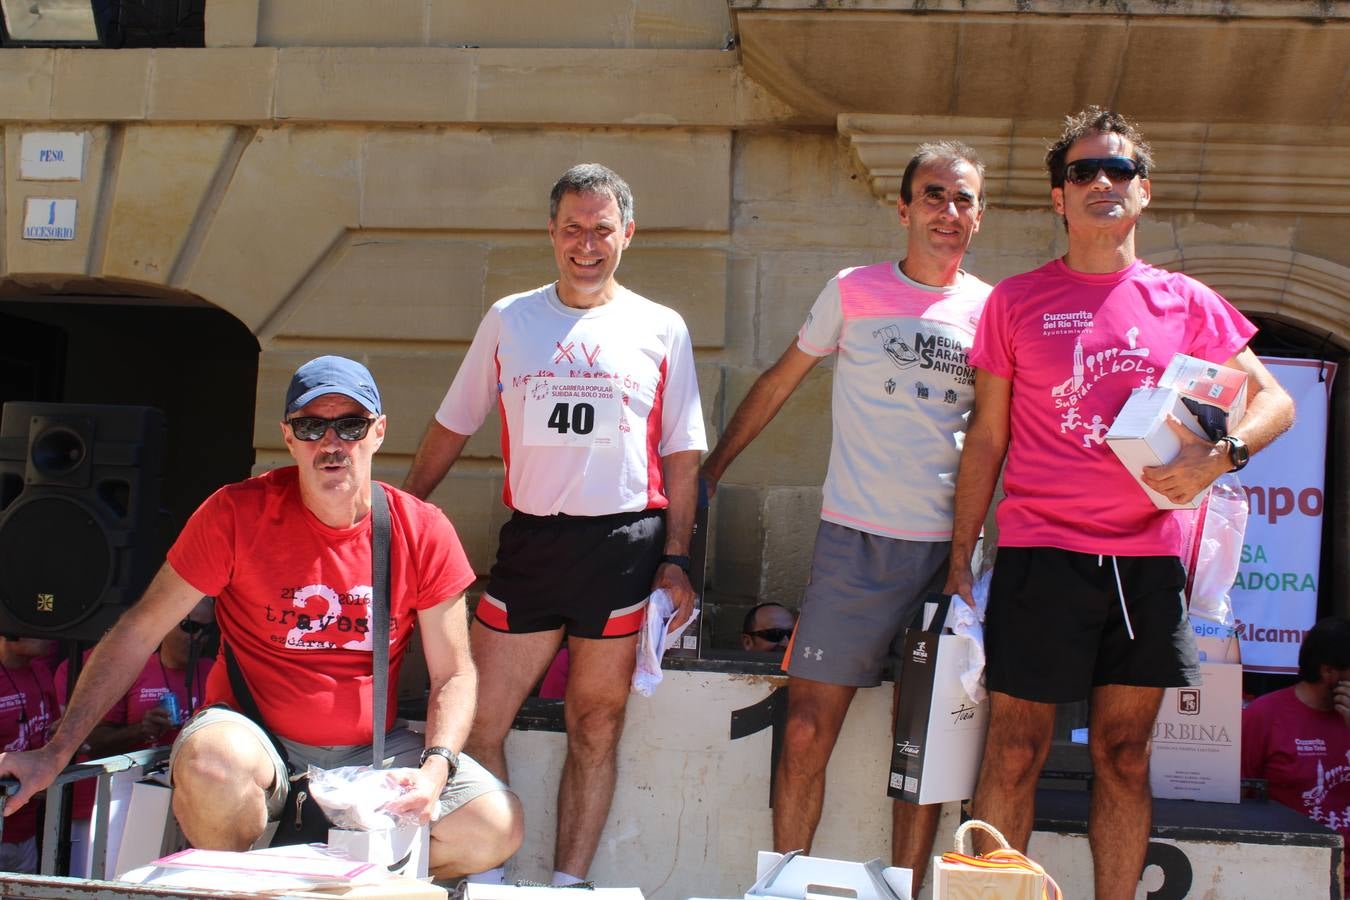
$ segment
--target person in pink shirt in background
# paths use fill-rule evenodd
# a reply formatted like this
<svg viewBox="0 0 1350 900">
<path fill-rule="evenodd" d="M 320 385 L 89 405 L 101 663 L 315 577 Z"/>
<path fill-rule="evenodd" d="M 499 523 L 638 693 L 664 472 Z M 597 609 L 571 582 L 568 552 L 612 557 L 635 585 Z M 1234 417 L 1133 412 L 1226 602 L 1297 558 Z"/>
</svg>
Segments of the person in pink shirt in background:
<svg viewBox="0 0 1350 900">
<path fill-rule="evenodd" d="M 213 598 L 204 597 L 178 627 L 166 635 L 156 653 L 151 655 L 130 690 L 107 712 L 102 723 L 92 730 L 76 760 L 82 762 L 148 748 L 171 746 L 183 722 L 200 707 L 205 685 L 213 660 L 202 652 L 205 644 L 213 644 L 215 625 Z M 90 823 L 95 796 L 95 781 L 88 779 L 75 783 L 72 811 L 70 876 L 83 877 L 89 872 Z M 115 796 L 109 826 L 108 859 L 115 860 L 122 828 L 123 806 Z M 69 698 L 68 663 L 63 661 L 56 670 L 56 693 L 63 712 Z M 175 715 L 171 715 L 166 696 L 171 695 Z"/>
</svg>

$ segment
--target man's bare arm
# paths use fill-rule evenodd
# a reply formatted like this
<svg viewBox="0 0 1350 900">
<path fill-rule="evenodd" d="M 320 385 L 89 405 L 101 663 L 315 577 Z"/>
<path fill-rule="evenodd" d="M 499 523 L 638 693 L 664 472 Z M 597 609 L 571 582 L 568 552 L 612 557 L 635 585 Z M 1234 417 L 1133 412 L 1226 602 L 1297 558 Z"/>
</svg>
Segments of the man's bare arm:
<svg viewBox="0 0 1350 900">
<path fill-rule="evenodd" d="M 1182 450 L 1174 460 L 1166 465 L 1144 468 L 1143 480 L 1150 487 L 1177 503 L 1187 503 L 1232 467 L 1226 442 L 1212 443 L 1198 436 L 1179 421 L 1169 418 L 1169 424 L 1181 440 Z M 1223 365 L 1244 371 L 1248 374 L 1248 408 L 1241 422 L 1230 433 L 1242 440 L 1253 455 L 1266 447 L 1293 424 L 1294 404 L 1288 394 L 1250 348 L 1245 348 Z"/>
<path fill-rule="evenodd" d="M 700 451 L 691 450 L 673 453 L 663 457 L 662 462 L 667 496 L 670 501 L 666 513 L 664 554 L 688 555 L 697 503 L 697 481 Z M 692 613 L 696 591 L 683 570 L 672 564 L 658 565 L 653 587 L 666 589 L 678 608 L 668 628 L 672 630 L 683 624 Z"/>
<path fill-rule="evenodd" d="M 112 706 L 127 692 L 149 657 L 169 630 L 186 616 L 201 598 L 201 593 L 185 581 L 166 563 L 161 568 L 139 601 L 125 612 L 92 653 L 54 736 L 44 747 L 30 752 L 0 754 L 0 774 L 16 777 L 20 782 L 20 791 L 6 803 L 5 814 L 20 808 L 34 793 L 46 788 L 81 746 L 85 739 Z"/>
<path fill-rule="evenodd" d="M 465 600 L 463 594 L 418 612 L 418 624 L 430 682 L 424 747 L 441 746 L 457 752 L 463 747 L 473 721 L 477 694 L 477 673 L 470 653 Z M 391 813 L 409 812 L 428 822 L 449 775 L 448 762 L 439 756 L 429 756 L 409 785 L 409 791 L 387 805 Z"/>
<path fill-rule="evenodd" d="M 776 415 L 804 378 L 820 359 L 798 349 L 794 341 L 776 363 L 760 375 L 731 418 L 716 445 L 703 463 L 702 473 L 711 497 L 725 471 L 735 459 L 760 433 Z"/>
<path fill-rule="evenodd" d="M 976 369 L 974 406 L 965 437 L 956 482 L 951 560 L 945 593 L 959 594 L 973 607 L 971 559 L 991 502 L 1008 446 L 1010 421 L 1011 382 L 982 369 Z"/>
<path fill-rule="evenodd" d="M 412 462 L 410 469 L 404 480 L 402 489 L 424 500 L 437 487 L 461 453 L 470 436 L 457 433 L 446 428 L 433 418 L 429 424 Z"/>
</svg>

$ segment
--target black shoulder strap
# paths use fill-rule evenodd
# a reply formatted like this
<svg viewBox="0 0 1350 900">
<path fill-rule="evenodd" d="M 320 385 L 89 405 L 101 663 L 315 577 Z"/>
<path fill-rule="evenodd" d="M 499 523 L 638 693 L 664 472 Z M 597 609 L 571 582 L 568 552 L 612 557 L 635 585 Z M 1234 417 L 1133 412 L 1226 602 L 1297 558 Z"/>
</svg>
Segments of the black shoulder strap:
<svg viewBox="0 0 1350 900">
<path fill-rule="evenodd" d="M 390 631 L 390 517 L 386 493 L 382 485 L 372 481 L 372 528 L 371 532 L 372 550 L 373 682 L 372 688 L 373 726 L 373 765 L 377 768 L 383 767 L 387 712 Z"/>
<path fill-rule="evenodd" d="M 390 629 L 390 516 L 384 486 L 372 481 L 371 539 L 372 543 L 372 640 L 373 648 L 372 719 L 373 731 L 372 750 L 374 768 L 383 767 L 386 730 Z M 239 665 L 227 642 L 221 641 L 230 684 L 239 712 L 258 724 L 271 741 L 289 769 L 289 759 L 284 746 L 267 726 Z"/>
<path fill-rule="evenodd" d="M 221 645 L 231 689 L 239 712 L 257 724 L 271 742 L 289 772 L 290 762 L 285 747 L 267 725 L 229 644 L 222 639 Z"/>
</svg>

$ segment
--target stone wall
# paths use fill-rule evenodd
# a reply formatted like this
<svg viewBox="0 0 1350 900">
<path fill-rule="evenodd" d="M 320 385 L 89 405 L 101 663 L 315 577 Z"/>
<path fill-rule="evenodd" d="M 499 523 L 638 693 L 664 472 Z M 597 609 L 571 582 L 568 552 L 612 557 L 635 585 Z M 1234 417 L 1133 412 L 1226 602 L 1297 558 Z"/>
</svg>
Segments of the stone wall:
<svg viewBox="0 0 1350 900">
<path fill-rule="evenodd" d="M 498 4 L 220 0 L 209 5 L 208 50 L 6 50 L 0 54 L 0 113 L 4 162 L 0 289 L 5 294 L 155 297 L 170 303 L 209 303 L 231 312 L 256 335 L 262 349 L 254 435 L 258 469 L 287 462 L 276 424 L 283 384 L 299 361 L 329 351 L 368 361 L 383 386 L 391 425 L 376 475 L 397 484 L 488 303 L 554 277 L 544 226 L 548 186 L 568 164 L 593 158 L 621 171 L 636 189 L 638 232 L 619 275 L 628 286 L 680 309 L 692 331 L 710 436 L 714 438 L 758 376 L 789 344 L 823 283 L 842 267 L 901 257 L 905 240 L 888 194 L 909 147 L 924 137 L 963 136 L 986 153 L 993 202 L 967 259 L 968 268 L 988 282 L 1035 266 L 1064 250 L 1063 227 L 1039 200 L 1028 156 L 1054 125 L 952 117 L 827 117 L 799 111 L 749 78 L 726 43 L 732 20 L 722 0 L 606 0 L 603 12 L 576 20 L 564 4 L 532 3 L 535 15 L 502 19 Z M 1139 233 L 1142 255 L 1203 276 L 1245 308 L 1326 331 L 1335 346 L 1350 347 L 1350 215 L 1335 184 L 1314 207 L 1298 199 L 1341 168 L 1346 127 L 1284 126 L 1249 132 L 1160 124 L 1186 153 L 1160 157 L 1160 182 L 1174 161 L 1171 199 L 1151 211 Z M 731 640 L 746 606 L 766 599 L 796 605 L 806 576 L 829 445 L 830 362 L 812 373 L 763 435 L 729 468 L 715 502 L 710 589 L 718 635 Z M 454 519 L 476 568 L 486 572 L 505 511 L 496 423 L 489 421 L 434 498 Z M 20 135 L 35 130 L 83 131 L 88 137 L 84 179 L 77 182 L 28 182 L 18 177 Z M 81 221 L 75 242 L 36 242 L 20 238 L 24 198 L 76 197 Z M 1224 189 L 1184 198 L 1188 180 Z M 1244 207 L 1242 187 L 1250 182 L 1259 201 Z"/>
</svg>

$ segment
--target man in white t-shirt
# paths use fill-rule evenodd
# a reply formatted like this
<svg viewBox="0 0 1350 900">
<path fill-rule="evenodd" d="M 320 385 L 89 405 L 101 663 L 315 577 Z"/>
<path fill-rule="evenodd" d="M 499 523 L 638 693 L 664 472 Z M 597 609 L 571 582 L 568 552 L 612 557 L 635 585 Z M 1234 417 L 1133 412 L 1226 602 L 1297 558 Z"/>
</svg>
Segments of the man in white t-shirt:
<svg viewBox="0 0 1350 900">
<path fill-rule="evenodd" d="M 507 779 L 504 741 L 518 709 L 567 638 L 570 661 L 564 708 L 569 743 L 559 791 L 554 884 L 584 882 L 611 804 L 616 776 L 615 757 L 648 596 L 655 589 L 666 590 L 677 606 L 671 629 L 689 619 L 695 597 L 688 576 L 698 463 L 706 442 L 689 333 L 677 312 L 632 293 L 617 282 L 615 272 L 635 230 L 631 189 L 616 173 L 596 163 L 571 168 L 552 188 L 548 229 L 560 278 L 548 286 L 504 298 L 491 306 L 419 448 L 404 486 L 420 498 L 432 492 L 493 408 L 500 412 L 506 477 L 503 500 L 514 512 L 501 532 L 498 553 L 471 629 L 473 653 L 479 669 L 479 703 L 467 747 L 494 775 Z M 501 869 L 475 880 L 501 879 Z"/>
<path fill-rule="evenodd" d="M 735 457 L 759 434 L 818 361 L 837 352 L 832 399 L 832 447 L 810 580 L 784 664 L 789 676 L 789 712 L 783 753 L 777 771 L 773 810 L 774 848 L 781 852 L 810 847 L 822 811 L 825 769 L 856 688 L 877 685 L 890 670 L 906 629 L 927 593 L 942 587 L 949 556 L 955 472 L 975 388 L 966 355 L 990 287 L 960 268 L 965 251 L 979 227 L 984 206 L 983 165 L 972 149 L 953 140 L 921 145 L 903 175 L 897 213 L 908 234 L 904 260 L 844 270 L 827 283 L 791 346 L 754 384 L 702 468 L 711 493 Z M 893 856 L 895 864 L 913 869 L 915 893 L 923 880 L 940 807 L 895 802 Z"/>
</svg>

